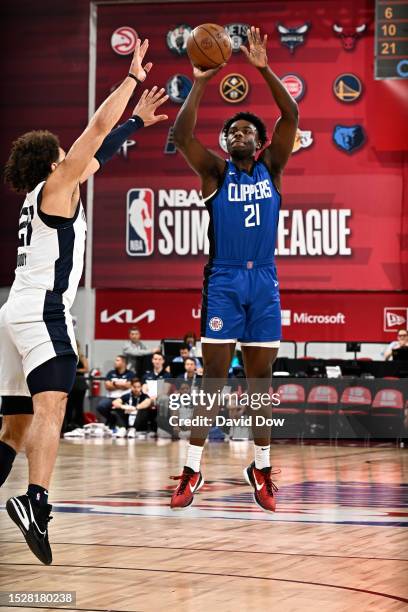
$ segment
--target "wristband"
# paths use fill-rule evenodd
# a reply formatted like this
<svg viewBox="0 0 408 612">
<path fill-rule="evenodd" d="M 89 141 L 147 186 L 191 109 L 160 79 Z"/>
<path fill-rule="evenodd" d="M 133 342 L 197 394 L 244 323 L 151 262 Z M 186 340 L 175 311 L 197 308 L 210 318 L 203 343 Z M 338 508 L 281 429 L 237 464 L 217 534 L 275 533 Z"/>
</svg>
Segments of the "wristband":
<svg viewBox="0 0 408 612">
<path fill-rule="evenodd" d="M 137 84 L 141 84 L 143 82 L 139 80 L 135 75 L 130 72 L 129 72 L 127 76 L 135 80 Z"/>
</svg>

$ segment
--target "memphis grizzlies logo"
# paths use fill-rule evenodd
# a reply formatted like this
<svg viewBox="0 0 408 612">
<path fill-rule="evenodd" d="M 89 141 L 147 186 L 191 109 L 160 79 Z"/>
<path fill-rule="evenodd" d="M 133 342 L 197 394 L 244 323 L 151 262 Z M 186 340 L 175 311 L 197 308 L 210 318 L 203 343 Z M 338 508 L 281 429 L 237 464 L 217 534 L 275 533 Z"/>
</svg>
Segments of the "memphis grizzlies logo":
<svg viewBox="0 0 408 612">
<path fill-rule="evenodd" d="M 178 104 L 182 104 L 187 97 L 192 87 L 192 83 L 190 79 L 185 75 L 181 74 L 176 74 L 169 79 L 166 84 L 166 92 L 169 96 L 172 101 Z"/>
<path fill-rule="evenodd" d="M 363 145 L 366 139 L 364 131 L 361 125 L 348 126 L 336 125 L 333 132 L 333 138 L 334 142 L 338 148 L 348 153 L 352 153 Z"/>
<path fill-rule="evenodd" d="M 306 23 L 296 28 L 288 28 L 278 23 L 277 25 L 277 29 L 280 35 L 281 43 L 289 48 L 290 53 L 294 53 L 295 48 L 305 43 L 305 37 L 310 27 L 310 23 Z"/>
<path fill-rule="evenodd" d="M 130 189 L 127 195 L 127 212 L 126 235 L 126 251 L 129 256 L 147 256 L 153 254 L 154 234 L 154 194 L 152 190 L 147 188 L 139 189 Z"/>
</svg>

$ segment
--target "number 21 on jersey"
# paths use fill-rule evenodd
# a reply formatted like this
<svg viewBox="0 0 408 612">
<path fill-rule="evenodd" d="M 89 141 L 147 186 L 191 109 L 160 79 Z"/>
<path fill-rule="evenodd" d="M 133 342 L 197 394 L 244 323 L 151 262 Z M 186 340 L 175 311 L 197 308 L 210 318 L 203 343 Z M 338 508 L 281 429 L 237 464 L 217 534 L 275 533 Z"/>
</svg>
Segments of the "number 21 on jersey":
<svg viewBox="0 0 408 612">
<path fill-rule="evenodd" d="M 260 216 L 259 203 L 253 204 L 246 204 L 244 207 L 244 212 L 248 213 L 245 219 L 245 227 L 254 227 L 260 225 Z"/>
</svg>

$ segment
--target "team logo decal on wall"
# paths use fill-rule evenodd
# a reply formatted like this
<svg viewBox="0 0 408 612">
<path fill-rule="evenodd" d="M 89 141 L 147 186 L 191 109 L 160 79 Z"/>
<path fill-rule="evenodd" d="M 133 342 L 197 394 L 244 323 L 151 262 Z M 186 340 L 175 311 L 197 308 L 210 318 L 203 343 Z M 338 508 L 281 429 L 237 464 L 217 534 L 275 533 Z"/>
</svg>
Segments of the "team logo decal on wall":
<svg viewBox="0 0 408 612">
<path fill-rule="evenodd" d="M 225 25 L 225 30 L 230 37 L 232 46 L 232 52 L 240 52 L 240 45 L 245 45 L 247 42 L 247 32 L 249 28 L 249 24 L 237 23 L 234 23 Z"/>
<path fill-rule="evenodd" d="M 351 28 L 345 28 L 337 24 L 333 24 L 333 30 L 340 39 L 343 45 L 343 47 L 346 51 L 350 51 L 354 50 L 357 41 L 363 34 L 367 28 L 367 24 L 363 24 L 357 27 Z"/>
<path fill-rule="evenodd" d="M 281 81 L 292 96 L 296 101 L 300 101 L 303 97 L 305 93 L 306 88 L 304 80 L 296 74 L 285 74 L 280 79 Z"/>
<path fill-rule="evenodd" d="M 166 84 L 166 92 L 174 103 L 182 104 L 187 97 L 189 93 L 192 86 L 192 82 L 186 75 L 180 74 L 176 74 L 169 79 Z"/>
<path fill-rule="evenodd" d="M 136 145 L 136 141 L 129 139 L 123 143 L 118 152 L 118 153 L 126 159 L 127 159 L 128 155 L 128 149 L 131 147 Z"/>
<path fill-rule="evenodd" d="M 280 35 L 281 44 L 288 47 L 291 53 L 294 53 L 295 48 L 305 43 L 305 37 L 307 33 L 310 28 L 310 23 L 306 23 L 298 27 L 294 28 L 288 28 L 284 25 L 277 23 L 277 29 Z"/>
<path fill-rule="evenodd" d="M 361 147 L 364 143 L 366 139 L 362 126 L 358 125 L 351 126 L 335 125 L 333 132 L 333 138 L 334 142 L 338 148 L 348 153 L 352 153 Z"/>
<path fill-rule="evenodd" d="M 174 127 L 170 125 L 168 132 L 166 143 L 164 149 L 164 153 L 167 154 L 173 154 L 177 153 L 177 150 L 174 141 Z"/>
<path fill-rule="evenodd" d="M 293 154 L 303 148 L 307 148 L 311 146 L 313 142 L 312 131 L 308 131 L 297 129 L 295 139 L 294 145 L 292 151 Z"/>
<path fill-rule="evenodd" d="M 212 331 L 221 331 L 221 330 L 223 327 L 223 320 L 219 317 L 212 317 L 209 322 L 209 326 Z"/>
<path fill-rule="evenodd" d="M 180 24 L 173 29 L 168 32 L 166 40 L 169 49 L 176 54 L 181 55 L 186 54 L 187 50 L 187 41 L 192 29 L 189 25 L 184 24 Z"/>
<path fill-rule="evenodd" d="M 152 190 L 148 188 L 140 188 L 128 190 L 127 199 L 126 245 L 126 251 L 129 256 L 147 256 L 153 254 L 154 224 L 154 194 Z"/>
<path fill-rule="evenodd" d="M 355 102 L 361 96 L 362 92 L 362 84 L 360 80 L 356 75 L 350 73 L 346 73 L 338 76 L 335 80 L 333 84 L 333 91 L 336 97 L 343 102 L 350 103 Z"/>
<path fill-rule="evenodd" d="M 111 37 L 111 46 L 114 52 L 120 55 L 129 55 L 134 51 L 136 43 L 138 36 L 137 32 L 131 27 L 124 26 L 116 29 L 113 33 Z"/>
<path fill-rule="evenodd" d="M 222 98 L 227 102 L 232 103 L 238 103 L 244 100 L 247 96 L 249 92 L 249 85 L 247 80 L 244 76 L 237 73 L 231 73 L 224 77 L 221 82 L 219 90 Z"/>
<path fill-rule="evenodd" d="M 222 128 L 219 135 L 219 145 L 222 150 L 227 153 L 228 153 L 227 146 L 227 140 L 223 130 Z"/>
</svg>

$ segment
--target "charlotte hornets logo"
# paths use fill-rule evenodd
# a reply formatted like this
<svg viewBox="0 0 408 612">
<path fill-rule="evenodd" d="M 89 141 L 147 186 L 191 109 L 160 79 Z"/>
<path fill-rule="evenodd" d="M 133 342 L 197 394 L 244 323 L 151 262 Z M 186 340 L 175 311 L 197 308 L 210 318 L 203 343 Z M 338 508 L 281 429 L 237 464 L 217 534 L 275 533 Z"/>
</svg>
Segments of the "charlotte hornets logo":
<svg viewBox="0 0 408 612">
<path fill-rule="evenodd" d="M 365 141 L 365 133 L 361 125 L 348 126 L 336 125 L 333 132 L 333 138 L 334 142 L 338 148 L 348 153 L 352 153 L 363 145 Z"/>
<path fill-rule="evenodd" d="M 280 35 L 281 43 L 289 48 L 290 53 L 294 53 L 295 48 L 305 43 L 305 37 L 310 27 L 310 23 L 306 23 L 296 28 L 288 28 L 278 23 L 277 25 L 277 29 Z"/>
<path fill-rule="evenodd" d="M 135 256 L 144 256 L 151 255 L 153 251 L 154 221 L 154 192 L 150 189 L 146 188 L 144 189 L 131 189 L 127 195 L 127 223 L 126 250 L 128 255 Z"/>
</svg>

